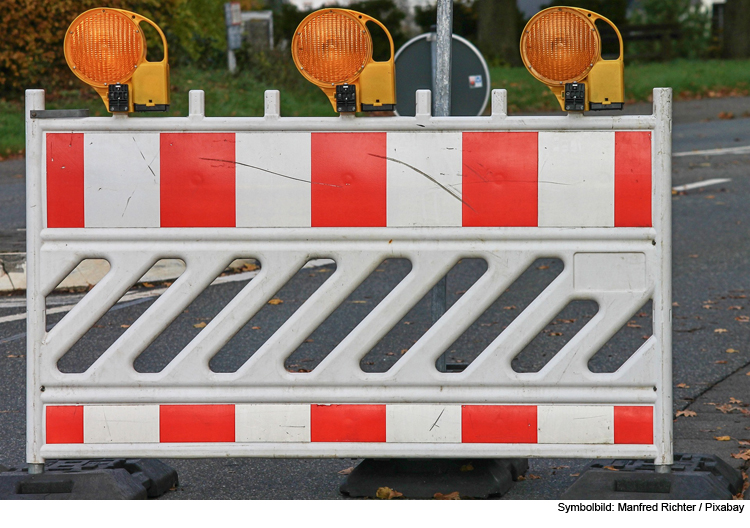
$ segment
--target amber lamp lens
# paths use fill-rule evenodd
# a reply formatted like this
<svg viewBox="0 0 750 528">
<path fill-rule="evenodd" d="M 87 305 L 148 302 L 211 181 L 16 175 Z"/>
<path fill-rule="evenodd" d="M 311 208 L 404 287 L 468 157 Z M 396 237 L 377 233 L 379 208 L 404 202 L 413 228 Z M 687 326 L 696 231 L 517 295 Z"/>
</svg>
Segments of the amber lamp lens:
<svg viewBox="0 0 750 528">
<path fill-rule="evenodd" d="M 116 11 L 97 9 L 84 14 L 74 21 L 66 34 L 67 60 L 70 67 L 88 82 L 96 84 L 109 84 L 126 81 L 134 72 L 139 61 L 143 56 L 144 41 L 138 26 L 125 15 Z"/>
<path fill-rule="evenodd" d="M 333 11 L 325 11 L 305 21 L 298 29 L 293 40 L 294 58 L 297 65 L 307 76 L 318 82 L 338 84 L 350 81 L 367 63 L 371 56 L 371 42 L 368 34 L 360 24 L 352 17 L 342 13 Z"/>
<path fill-rule="evenodd" d="M 554 10 L 542 15 L 528 25 L 524 32 L 521 45 L 524 61 L 541 81 L 559 83 L 579 81 L 588 73 L 599 54 L 600 44 L 598 34 L 582 14 L 564 10 Z"/>
</svg>

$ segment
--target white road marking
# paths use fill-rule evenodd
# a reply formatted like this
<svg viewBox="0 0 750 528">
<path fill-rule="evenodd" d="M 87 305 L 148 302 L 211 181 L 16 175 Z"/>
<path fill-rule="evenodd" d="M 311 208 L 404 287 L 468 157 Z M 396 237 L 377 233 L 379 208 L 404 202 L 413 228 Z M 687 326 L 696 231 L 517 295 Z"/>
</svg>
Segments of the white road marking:
<svg viewBox="0 0 750 528">
<path fill-rule="evenodd" d="M 711 179 L 692 183 L 673 187 L 672 190 L 675 191 L 685 191 L 698 188 L 701 188 L 731 181 L 731 179 L 725 178 L 719 178 L 715 179 Z"/>
<path fill-rule="evenodd" d="M 699 156 L 727 155 L 736 154 L 750 154 L 750 145 L 746 146 L 724 148 L 720 148 L 704 150 L 672 153 L 672 157 Z"/>
<path fill-rule="evenodd" d="M 117 304 L 123 303 L 140 299 L 160 296 L 168 288 L 158 288 L 144 291 L 135 292 L 126 294 L 119 300 Z M 258 275 L 260 270 L 246 272 L 218 277 L 210 285 L 215 285 L 249 280 Z M 69 304 L 45 310 L 47 315 L 51 315 L 68 312 L 74 308 L 77 304 Z M 313 268 L 333 264 L 335 261 L 328 259 L 316 259 L 308 262 L 303 268 Z M 26 312 L 0 317 L 0 324 L 26 319 Z M 0 301 L 0 308 L 4 308 L 25 307 L 25 301 L 13 300 L 4 303 Z M 82 294 L 79 299 L 83 297 Z"/>
</svg>

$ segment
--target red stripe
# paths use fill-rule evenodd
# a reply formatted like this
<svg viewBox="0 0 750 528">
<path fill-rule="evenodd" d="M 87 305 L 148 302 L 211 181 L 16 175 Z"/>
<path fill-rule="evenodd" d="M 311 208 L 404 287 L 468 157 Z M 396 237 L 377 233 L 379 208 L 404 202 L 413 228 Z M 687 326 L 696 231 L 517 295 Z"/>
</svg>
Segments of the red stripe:
<svg viewBox="0 0 750 528">
<path fill-rule="evenodd" d="M 386 442 L 386 405 L 358 405 L 311 405 L 311 442 Z"/>
<path fill-rule="evenodd" d="M 649 406 L 614 406 L 614 444 L 654 444 L 653 431 L 653 407 Z"/>
<path fill-rule="evenodd" d="M 235 405 L 160 405 L 160 442 L 235 442 Z"/>
<path fill-rule="evenodd" d="M 78 444 L 83 443 L 84 439 L 83 414 L 83 406 L 46 406 L 46 444 Z"/>
<path fill-rule="evenodd" d="M 534 227 L 538 225 L 538 132 L 471 132 L 463 134 L 463 221 L 463 226 L 530 226 Z"/>
<path fill-rule="evenodd" d="M 235 135 L 231 133 L 161 133 L 160 138 L 160 169 L 161 227 L 236 227 L 235 173 Z"/>
<path fill-rule="evenodd" d="M 386 227 L 386 133 L 312 133 L 311 138 L 311 177 L 313 183 L 311 189 L 312 211 L 311 219 L 313 227 Z"/>
<path fill-rule="evenodd" d="M 651 132 L 615 132 L 615 227 L 652 227 L 651 195 L 652 181 L 651 146 Z"/>
<path fill-rule="evenodd" d="M 54 228 L 80 228 L 85 227 L 84 197 L 84 151 L 83 147 L 84 133 L 47 133 L 46 138 L 47 201 L 47 227 Z"/>
<path fill-rule="evenodd" d="M 462 410 L 462 442 L 467 443 L 537 443 L 537 406 L 491 405 L 463 405 Z"/>
</svg>

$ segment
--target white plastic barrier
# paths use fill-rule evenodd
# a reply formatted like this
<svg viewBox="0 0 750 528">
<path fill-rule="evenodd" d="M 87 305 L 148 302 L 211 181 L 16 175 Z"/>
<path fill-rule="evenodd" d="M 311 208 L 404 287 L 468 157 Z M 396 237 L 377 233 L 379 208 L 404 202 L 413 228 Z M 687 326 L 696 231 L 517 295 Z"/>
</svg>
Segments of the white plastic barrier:
<svg viewBox="0 0 750 528">
<path fill-rule="evenodd" d="M 429 92 L 417 92 L 417 117 L 367 118 L 280 118 L 279 92 L 267 91 L 263 118 L 205 118 L 202 92 L 191 91 L 189 118 L 131 118 L 31 119 L 29 113 L 44 109 L 43 91 L 27 91 L 28 311 L 28 462 L 38 464 L 46 458 L 264 456 L 317 457 L 609 457 L 654 458 L 659 465 L 672 463 L 671 326 L 671 89 L 655 89 L 653 116 L 507 117 L 504 90 L 494 90 L 492 116 L 431 118 Z M 565 270 L 461 373 L 439 373 L 435 361 L 536 258 L 558 257 Z M 386 373 L 365 373 L 359 360 L 462 258 L 483 258 L 489 263 L 486 273 Z M 288 373 L 283 362 L 385 258 L 406 258 L 413 270 L 311 373 Z M 146 271 L 160 258 L 182 258 L 187 271 L 82 374 L 63 374 L 56 363 Z M 132 363 L 234 258 L 257 257 L 262 271 L 159 373 L 137 373 Z M 337 271 L 234 373 L 213 373 L 207 363 L 310 258 L 333 258 Z M 596 300 L 600 310 L 539 373 L 517 373 L 510 361 L 570 300 Z M 108 259 L 112 270 L 49 333 L 45 328 L 45 297 L 83 258 Z M 653 300 L 653 334 L 615 373 L 592 373 L 587 362 L 647 300 Z"/>
</svg>

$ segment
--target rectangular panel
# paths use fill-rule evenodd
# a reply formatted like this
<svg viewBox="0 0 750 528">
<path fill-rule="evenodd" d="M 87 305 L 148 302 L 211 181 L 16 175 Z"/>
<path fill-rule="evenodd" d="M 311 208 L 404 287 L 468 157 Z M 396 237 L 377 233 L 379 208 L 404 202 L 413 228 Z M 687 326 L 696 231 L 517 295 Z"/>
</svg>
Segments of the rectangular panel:
<svg viewBox="0 0 750 528">
<path fill-rule="evenodd" d="M 615 227 L 652 227 L 652 212 L 651 208 L 652 186 L 651 132 L 615 132 Z"/>
<path fill-rule="evenodd" d="M 538 443 L 543 444 L 614 444 L 614 429 L 613 406 L 593 405 L 571 406 L 565 405 L 543 406 L 538 407 Z"/>
<path fill-rule="evenodd" d="M 646 287 L 646 259 L 644 253 L 575 253 L 574 258 L 574 286 L 577 291 L 644 291 Z"/>
<path fill-rule="evenodd" d="M 538 132 L 465 132 L 463 136 L 463 195 L 465 203 L 463 207 L 463 225 L 476 227 L 537 226 L 538 216 Z"/>
<path fill-rule="evenodd" d="M 461 226 L 461 133 L 453 132 L 441 133 L 388 133 L 387 138 L 388 155 L 387 170 L 387 221 L 389 227 L 418 226 Z"/>
<path fill-rule="evenodd" d="M 45 441 L 48 444 L 56 444 L 83 443 L 84 439 L 83 416 L 83 406 L 46 406 L 45 410 L 46 414 Z"/>
<path fill-rule="evenodd" d="M 313 133 L 311 137 L 312 209 L 312 227 L 386 227 L 386 133 Z"/>
<path fill-rule="evenodd" d="M 654 444 L 653 430 L 654 428 L 653 417 L 653 406 L 614 406 L 614 444 Z"/>
<path fill-rule="evenodd" d="M 84 443 L 100 444 L 105 443 L 158 443 L 160 438 L 159 433 L 159 405 L 139 405 L 135 406 L 121 405 L 86 405 L 84 409 Z"/>
<path fill-rule="evenodd" d="M 85 216 L 86 227 L 160 227 L 160 188 L 159 184 L 160 164 L 160 138 L 158 133 L 135 133 L 125 134 L 103 133 L 91 133 L 85 135 L 84 149 L 86 162 L 84 176 Z"/>
<path fill-rule="evenodd" d="M 235 414 L 236 426 L 236 442 L 310 442 L 310 405 L 306 404 L 289 405 L 271 404 L 247 404 L 236 406 Z"/>
<path fill-rule="evenodd" d="M 161 170 L 161 227 L 235 227 L 235 135 L 231 133 L 162 133 L 160 142 L 161 152 L 160 166 Z"/>
<path fill-rule="evenodd" d="M 350 405 L 311 405 L 311 442 L 386 442 L 386 405 L 352 404 Z"/>
<path fill-rule="evenodd" d="M 235 442 L 235 416 L 234 405 L 160 405 L 160 442 Z"/>
<path fill-rule="evenodd" d="M 538 164 L 539 168 L 539 191 L 538 202 L 540 227 L 614 227 L 614 132 L 539 132 Z"/>
<path fill-rule="evenodd" d="M 395 404 L 386 406 L 387 442 L 422 442 L 461 443 L 461 405 L 421 405 Z"/>
<path fill-rule="evenodd" d="M 47 208 L 47 228 L 81 228 L 85 226 L 84 203 L 84 150 L 83 146 L 84 134 L 80 133 L 46 133 L 46 186 Z"/>
<path fill-rule="evenodd" d="M 537 407 L 530 405 L 464 405 L 462 411 L 462 437 L 464 443 L 537 443 Z"/>
<path fill-rule="evenodd" d="M 272 132 L 263 133 L 240 133 L 236 135 L 236 159 L 237 227 L 311 227 L 311 150 L 309 133 Z"/>
</svg>

